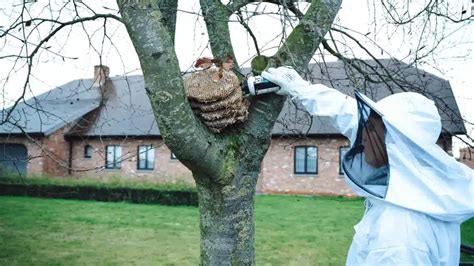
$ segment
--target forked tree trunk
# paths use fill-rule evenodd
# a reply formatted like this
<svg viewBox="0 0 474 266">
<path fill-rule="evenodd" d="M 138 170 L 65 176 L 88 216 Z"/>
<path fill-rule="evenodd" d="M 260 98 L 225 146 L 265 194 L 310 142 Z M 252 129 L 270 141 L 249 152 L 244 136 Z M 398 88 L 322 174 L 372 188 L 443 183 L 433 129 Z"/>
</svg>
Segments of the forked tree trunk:
<svg viewBox="0 0 474 266">
<path fill-rule="evenodd" d="M 150 99 L 161 134 L 166 144 L 183 164 L 191 170 L 196 181 L 199 198 L 201 237 L 201 265 L 255 265 L 254 240 L 253 205 L 257 180 L 262 160 L 269 146 L 272 129 L 284 102 L 284 98 L 277 95 L 260 96 L 252 99 L 248 120 L 237 128 L 224 134 L 212 134 L 194 115 L 187 101 L 178 62 L 174 48 L 174 35 L 177 7 L 177 0 L 117 0 L 123 20 L 139 57 L 145 80 L 145 88 Z M 304 69 L 332 24 L 342 0 L 311 0 L 311 5 L 297 26 L 279 50 L 268 62 L 269 66 L 290 65 L 299 69 Z M 216 58 L 224 58 L 228 55 L 234 55 L 228 30 L 228 18 L 246 4 L 258 1 L 232 1 L 227 6 L 218 0 L 200 0 L 202 10 L 208 29 L 212 52 Z M 292 7 L 293 1 L 265 1 Z M 261 66 L 260 70 L 266 68 L 266 64 Z"/>
<path fill-rule="evenodd" d="M 239 183 L 223 186 L 217 184 L 209 185 L 197 184 L 199 199 L 201 242 L 201 263 L 204 265 L 255 265 L 254 242 L 253 201 L 254 201 L 255 187 L 258 176 L 255 172 L 251 174 L 243 176 L 236 176 L 233 180 L 240 180 Z M 196 177 L 198 181 L 203 177 Z"/>
</svg>

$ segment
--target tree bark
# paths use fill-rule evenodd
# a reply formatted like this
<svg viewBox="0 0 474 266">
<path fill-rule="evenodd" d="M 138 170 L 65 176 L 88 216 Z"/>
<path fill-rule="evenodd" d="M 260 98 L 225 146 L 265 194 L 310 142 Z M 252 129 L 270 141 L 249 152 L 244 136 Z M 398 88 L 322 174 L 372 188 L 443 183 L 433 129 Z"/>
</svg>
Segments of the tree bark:
<svg viewBox="0 0 474 266">
<path fill-rule="evenodd" d="M 197 183 L 197 187 L 199 198 L 200 221 L 201 235 L 201 264 L 206 265 L 255 265 L 254 241 L 253 203 L 258 172 L 248 173 L 240 173 L 235 176 L 235 180 L 241 180 L 232 184 L 223 186 L 218 184 L 205 184 Z M 202 180 L 204 177 L 195 176 L 195 180 Z"/>
<path fill-rule="evenodd" d="M 253 204 L 256 184 L 261 164 L 270 143 L 272 129 L 282 108 L 285 98 L 277 95 L 266 95 L 252 98 L 248 120 L 242 125 L 220 134 L 213 134 L 195 117 L 187 101 L 177 58 L 174 49 L 174 35 L 177 1 L 127 0 L 117 0 L 123 20 L 139 58 L 145 81 L 145 88 L 153 109 L 162 136 L 166 144 L 183 164 L 192 171 L 198 188 L 201 232 L 201 264 L 206 265 L 255 265 L 254 241 Z M 299 69 L 307 65 L 337 13 L 341 0 L 331 0 L 321 1 L 313 0 L 311 7 L 302 19 L 303 26 L 298 26 L 275 56 L 269 59 L 273 66 L 290 65 Z M 217 0 L 200 0 L 210 36 L 212 52 L 219 57 L 233 54 L 227 22 L 233 11 Z M 230 7 L 238 8 L 251 1 L 238 1 Z"/>
</svg>

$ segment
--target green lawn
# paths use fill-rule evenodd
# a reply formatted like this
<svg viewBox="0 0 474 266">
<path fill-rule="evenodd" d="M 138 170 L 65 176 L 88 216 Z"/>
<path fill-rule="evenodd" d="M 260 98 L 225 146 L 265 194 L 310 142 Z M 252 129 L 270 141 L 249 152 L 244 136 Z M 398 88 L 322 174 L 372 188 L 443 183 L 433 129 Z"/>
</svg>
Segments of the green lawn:
<svg viewBox="0 0 474 266">
<path fill-rule="evenodd" d="M 198 210 L 194 207 L 178 207 L 85 201 L 43 199 L 16 197 L 0 197 L 0 265 L 60 265 L 67 264 L 127 264 L 160 265 L 164 264 L 197 265 L 199 261 L 199 235 Z M 361 200 L 352 200 L 333 198 L 320 198 L 289 196 L 257 196 L 255 209 L 256 233 L 256 259 L 258 265 L 312 265 L 316 264 L 331 265 L 342 265 L 353 234 L 352 226 L 359 220 L 363 212 L 363 204 Z M 463 236 L 468 243 L 474 244 L 474 219 L 463 225 Z"/>
</svg>

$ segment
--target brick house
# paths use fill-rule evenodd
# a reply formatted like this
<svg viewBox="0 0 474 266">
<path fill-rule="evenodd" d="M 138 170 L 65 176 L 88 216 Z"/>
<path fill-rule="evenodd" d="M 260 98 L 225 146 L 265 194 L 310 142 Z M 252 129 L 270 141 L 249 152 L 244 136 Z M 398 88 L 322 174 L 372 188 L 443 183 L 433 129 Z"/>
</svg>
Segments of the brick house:
<svg viewBox="0 0 474 266">
<path fill-rule="evenodd" d="M 0 170 L 31 175 L 66 176 L 104 178 L 112 176 L 160 182 L 172 182 L 181 181 L 193 183 L 191 172 L 177 160 L 163 142 L 144 89 L 143 76 L 125 76 L 109 77 L 109 67 L 95 66 L 93 79 L 76 80 L 19 104 L 12 113 L 11 118 L 0 126 Z M 330 194 L 346 195 L 352 193 L 345 184 L 339 160 L 349 144 L 347 139 L 337 132 L 324 117 L 310 117 L 299 105 L 289 102 L 285 106 L 273 130 L 272 142 L 263 163 L 257 190 L 264 193 Z M 394 60 L 379 60 L 389 69 L 396 69 L 393 80 L 376 84 L 364 82 L 367 78 L 350 74 L 341 62 L 328 63 L 323 66 L 311 65 L 311 79 L 335 88 L 351 96 L 355 88 L 359 88 L 375 101 L 395 92 L 406 90 L 413 90 L 424 94 L 435 101 L 442 118 L 443 130 L 438 142 L 447 152 L 451 153 L 451 139 L 453 135 L 466 133 L 459 111 L 448 81 Z M 377 62 L 365 61 L 377 68 Z M 4 118 L 9 109 L 1 111 Z"/>
<path fill-rule="evenodd" d="M 470 167 L 472 169 L 474 169 L 474 149 L 470 147 L 465 147 L 461 149 L 460 150 L 459 162 L 463 163 Z"/>
</svg>

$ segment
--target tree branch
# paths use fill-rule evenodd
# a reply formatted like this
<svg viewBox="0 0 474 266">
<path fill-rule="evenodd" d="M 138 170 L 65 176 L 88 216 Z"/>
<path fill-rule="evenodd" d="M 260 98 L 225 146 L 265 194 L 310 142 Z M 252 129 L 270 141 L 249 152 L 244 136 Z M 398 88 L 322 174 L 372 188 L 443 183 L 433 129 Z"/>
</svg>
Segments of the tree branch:
<svg viewBox="0 0 474 266">
<path fill-rule="evenodd" d="M 163 17 L 163 21 L 162 21 L 164 24 L 168 29 L 170 33 L 174 33 L 176 28 L 176 21 L 178 2 L 177 0 L 160 0 L 162 1 L 158 1 L 158 6 L 160 10 Z M 174 43 L 175 36 L 176 35 L 172 34 L 173 42 Z"/>
<path fill-rule="evenodd" d="M 257 54 L 258 55 L 260 55 L 260 50 L 258 44 L 257 39 L 253 32 L 246 22 L 240 10 L 239 9 L 236 13 L 239 19 L 239 23 L 245 28 L 251 37 L 253 41 Z"/>
<path fill-rule="evenodd" d="M 342 1 L 340 0 L 329 0 L 325 1 L 317 0 L 313 0 L 308 10 L 301 20 L 298 26 L 295 27 L 284 44 L 272 58 L 280 65 L 290 65 L 300 70 L 304 69 L 310 61 L 316 50 L 326 34 L 329 30 L 340 8 Z"/>
<path fill-rule="evenodd" d="M 238 66 L 238 63 L 233 51 L 228 24 L 229 17 L 232 15 L 232 11 L 229 9 L 218 0 L 200 0 L 202 13 L 203 13 L 209 37 L 209 41 L 214 58 L 220 59 L 224 59 L 228 54 L 234 58 L 234 66 Z"/>
<path fill-rule="evenodd" d="M 39 43 L 35 45 L 35 47 L 32 52 L 28 54 L 28 51 L 26 51 L 28 55 L 26 56 L 28 68 L 25 82 L 24 82 L 22 95 L 14 102 L 12 106 L 7 112 L 3 119 L 4 121 L 8 120 L 12 113 L 15 108 L 24 97 L 32 72 L 33 60 L 34 57 L 46 42 L 47 42 L 60 31 L 64 28 L 75 24 L 89 21 L 93 21 L 100 18 L 105 18 L 103 19 L 111 18 L 116 20 L 121 21 L 120 17 L 110 14 L 98 14 L 88 17 L 79 18 L 69 21 L 65 22 L 55 21 L 47 19 L 35 19 L 23 21 L 19 23 L 13 24 L 17 27 L 27 25 L 28 22 L 36 21 L 40 20 L 40 23 L 46 22 L 54 22 L 60 25 L 55 28 L 45 37 L 41 39 Z M 27 37 L 25 36 L 23 37 L 25 45 L 27 45 Z M 8 29 L 5 33 L 0 36 L 1 37 L 5 36 L 5 34 L 8 34 Z M 11 28 L 9 29 L 15 29 Z"/>
<path fill-rule="evenodd" d="M 407 89 L 394 78 L 392 77 L 392 73 L 390 73 L 380 61 L 380 60 L 371 53 L 365 46 L 361 44 L 361 42 L 351 35 L 344 31 L 335 28 L 331 28 L 331 30 L 338 32 L 346 36 L 356 43 L 359 47 L 365 51 L 381 68 L 389 78 L 389 81 L 393 81 L 402 91 L 407 91 Z M 382 82 L 386 84 L 388 89 L 393 93 L 393 90 L 392 90 L 390 85 L 385 80 L 373 67 L 364 62 L 367 66 L 373 70 L 375 74 L 382 78 Z"/>
<path fill-rule="evenodd" d="M 168 27 L 164 25 L 162 15 L 154 1 L 135 1 L 117 0 L 125 24 L 139 58 L 145 81 L 145 87 L 153 109 L 162 136 L 166 144 L 180 160 L 184 164 L 195 174 L 201 174 L 216 179 L 220 177 L 222 171 L 223 157 L 219 152 L 223 150 L 215 136 L 209 132 L 199 120 L 195 117 L 187 100 L 173 43 L 173 38 Z"/>
<path fill-rule="evenodd" d="M 315 52 L 323 38 L 330 28 L 341 4 L 341 0 L 329 1 L 325 1 L 313 0 L 309 9 L 301 20 L 299 25 L 295 28 L 286 41 L 275 55 L 271 58 L 268 66 L 281 65 L 290 65 L 300 70 L 305 69 Z M 252 145 L 269 145 L 264 141 L 268 141 L 272 130 L 282 108 L 286 98 L 280 96 L 272 95 L 270 96 L 260 96 L 252 102 L 251 110 L 248 121 L 243 131 L 245 135 L 252 136 L 247 141 Z M 301 13 L 296 12 L 292 1 L 264 1 L 266 2 L 279 4 L 288 9 L 292 8 L 294 14 L 301 16 Z"/>
<path fill-rule="evenodd" d="M 227 7 L 230 11 L 232 13 L 236 12 L 246 5 L 252 2 L 256 2 L 255 1 L 243 0 L 237 0 L 235 1 L 231 1 L 231 2 L 227 4 Z"/>
</svg>

